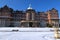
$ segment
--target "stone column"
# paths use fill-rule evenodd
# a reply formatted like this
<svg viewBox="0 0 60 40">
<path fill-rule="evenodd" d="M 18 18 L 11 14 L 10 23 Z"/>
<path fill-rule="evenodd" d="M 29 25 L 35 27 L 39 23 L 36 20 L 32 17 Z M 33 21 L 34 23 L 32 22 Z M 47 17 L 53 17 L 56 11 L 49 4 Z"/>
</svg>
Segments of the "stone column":
<svg viewBox="0 0 60 40">
<path fill-rule="evenodd" d="M 33 12 L 32 14 L 32 20 L 34 20 L 34 16 L 35 16 Z"/>
<path fill-rule="evenodd" d="M 29 13 L 26 13 L 26 20 L 29 20 Z"/>
</svg>

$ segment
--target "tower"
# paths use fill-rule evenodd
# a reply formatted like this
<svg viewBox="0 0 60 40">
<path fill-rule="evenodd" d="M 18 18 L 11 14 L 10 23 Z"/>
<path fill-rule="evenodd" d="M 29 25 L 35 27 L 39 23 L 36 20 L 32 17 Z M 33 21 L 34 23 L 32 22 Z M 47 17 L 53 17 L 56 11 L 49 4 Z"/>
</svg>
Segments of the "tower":
<svg viewBox="0 0 60 40">
<path fill-rule="evenodd" d="M 34 20 L 35 16 L 35 11 L 31 6 L 31 4 L 29 4 L 29 6 L 26 11 L 26 20 Z"/>
<path fill-rule="evenodd" d="M 57 10 L 54 8 L 53 8 L 47 12 L 48 16 L 48 22 L 51 26 L 55 26 L 55 27 L 59 26 L 59 21 L 58 10 Z"/>
<path fill-rule="evenodd" d="M 21 23 L 22 26 L 25 27 L 37 27 L 38 23 L 38 22 L 39 21 L 35 20 L 35 16 L 36 12 L 31 6 L 31 4 L 29 4 L 29 6 L 26 11 L 26 20 L 22 20 Z"/>
</svg>

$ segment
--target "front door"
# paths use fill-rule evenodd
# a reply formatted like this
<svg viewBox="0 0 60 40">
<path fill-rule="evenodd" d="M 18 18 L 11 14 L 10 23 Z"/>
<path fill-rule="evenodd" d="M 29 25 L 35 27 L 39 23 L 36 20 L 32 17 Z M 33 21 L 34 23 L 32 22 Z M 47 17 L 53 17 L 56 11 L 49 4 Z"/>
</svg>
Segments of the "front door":
<svg viewBox="0 0 60 40">
<path fill-rule="evenodd" d="M 31 22 L 29 22 L 29 27 L 32 27 L 33 23 Z"/>
</svg>

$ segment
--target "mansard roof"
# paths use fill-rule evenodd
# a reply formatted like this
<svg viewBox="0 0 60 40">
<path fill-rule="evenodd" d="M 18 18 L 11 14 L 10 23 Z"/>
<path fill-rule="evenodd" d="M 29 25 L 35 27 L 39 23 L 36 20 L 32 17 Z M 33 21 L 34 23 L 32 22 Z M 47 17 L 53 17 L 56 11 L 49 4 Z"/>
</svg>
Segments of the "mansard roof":
<svg viewBox="0 0 60 40">
<path fill-rule="evenodd" d="M 6 4 L 3 8 L 9 8 Z"/>
<path fill-rule="evenodd" d="M 6 4 L 4 7 L 0 8 L 0 11 L 5 11 L 3 10 L 8 11 L 12 12 L 13 10 L 13 9 L 8 7 Z"/>
<path fill-rule="evenodd" d="M 50 9 L 53 10 L 57 10 L 54 8 Z"/>
<path fill-rule="evenodd" d="M 55 10 L 57 12 L 59 11 L 54 8 L 50 9 L 52 10 L 48 10 L 51 11 Z"/>
</svg>

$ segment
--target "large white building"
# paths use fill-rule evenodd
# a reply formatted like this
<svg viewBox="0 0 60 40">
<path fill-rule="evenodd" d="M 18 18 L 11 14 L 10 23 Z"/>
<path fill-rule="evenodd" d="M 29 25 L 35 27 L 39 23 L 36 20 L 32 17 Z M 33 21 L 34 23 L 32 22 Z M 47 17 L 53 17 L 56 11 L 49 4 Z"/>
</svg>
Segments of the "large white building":
<svg viewBox="0 0 60 40">
<path fill-rule="evenodd" d="M 18 27 L 46 27 L 48 23 L 49 24 L 51 25 L 49 26 L 59 25 L 59 21 L 58 18 L 59 20 L 58 12 L 55 8 L 51 8 L 53 9 L 46 11 L 48 12 L 39 12 L 35 11 L 30 5 L 26 10 L 27 11 L 22 11 L 18 10 L 14 11 L 11 7 L 10 9 L 6 4 L 4 7 L 0 8 L 0 27 L 13 27 L 11 26 Z M 55 24 L 55 22 L 56 22 L 56 23 Z M 52 25 L 53 24 L 55 25 Z"/>
</svg>

